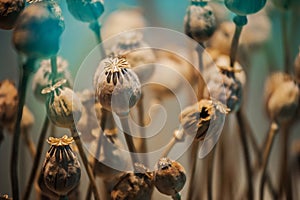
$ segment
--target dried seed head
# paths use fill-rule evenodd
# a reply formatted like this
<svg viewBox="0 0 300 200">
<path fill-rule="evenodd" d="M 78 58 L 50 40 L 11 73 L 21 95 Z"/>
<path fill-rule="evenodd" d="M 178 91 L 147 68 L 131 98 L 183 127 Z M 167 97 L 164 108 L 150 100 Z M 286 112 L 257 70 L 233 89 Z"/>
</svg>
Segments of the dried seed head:
<svg viewBox="0 0 300 200">
<path fill-rule="evenodd" d="M 205 2 L 192 1 L 192 5 L 189 6 L 187 10 L 186 15 L 184 19 L 185 33 L 190 37 L 197 41 L 197 42 L 202 43 L 209 39 L 213 34 L 216 29 L 216 20 L 211 7 Z"/>
<path fill-rule="evenodd" d="M 46 100 L 46 95 L 40 94 L 43 89 L 52 85 L 52 84 L 51 64 L 50 59 L 46 59 L 48 60 L 42 60 L 39 65 L 40 65 L 38 70 L 35 74 L 33 78 L 32 87 L 35 97 L 39 100 L 44 103 Z M 61 57 L 57 57 L 57 69 L 56 80 L 62 79 L 66 79 L 67 81 L 64 86 L 71 87 L 72 87 L 73 83 L 70 72 L 69 73 L 68 66 L 68 62 L 62 58 Z"/>
<path fill-rule="evenodd" d="M 56 54 L 59 48 L 59 43 L 60 37 L 64 29 L 64 23 L 59 6 L 53 1 L 45 1 L 41 2 L 38 2 L 30 5 L 24 9 L 17 21 L 13 33 L 13 42 L 17 50 L 22 53 L 29 57 L 48 57 L 52 56 Z"/>
<path fill-rule="evenodd" d="M 299 52 L 296 58 L 295 57 L 294 66 L 294 70 L 297 83 L 300 84 L 300 46 L 299 48 Z"/>
<path fill-rule="evenodd" d="M 0 28 L 3 29 L 9 30 L 13 28 L 17 19 L 19 15 L 22 11 L 23 10 L 25 5 L 23 0 L 0 0 Z"/>
<path fill-rule="evenodd" d="M 124 56 L 125 56 L 128 62 L 136 73 L 139 79 L 142 83 L 147 81 L 153 74 L 155 69 L 154 66 L 148 64 L 152 64 L 155 63 L 156 59 L 154 52 L 149 46 L 148 44 L 143 41 L 143 38 L 142 33 L 135 31 L 131 32 L 125 33 L 122 34 L 119 41 L 118 42 L 112 49 L 115 55 Z M 148 66 L 143 66 L 146 65 Z"/>
<path fill-rule="evenodd" d="M 176 161 L 171 160 L 168 158 L 162 158 L 158 161 L 154 174 L 154 183 L 157 189 L 162 193 L 167 195 L 174 196 L 179 192 L 181 191 L 185 184 L 186 180 L 186 174 L 184 169 L 182 165 Z"/>
<path fill-rule="evenodd" d="M 135 105 L 139 99 L 141 95 L 141 85 L 137 76 L 130 68 L 129 64 L 125 58 L 112 57 L 105 59 L 101 62 L 105 65 L 104 71 L 100 75 L 95 73 L 95 78 L 96 96 L 101 104 L 105 109 L 114 111 L 118 114 L 126 114 L 130 111 L 128 110 Z"/>
<path fill-rule="evenodd" d="M 76 94 L 70 89 L 66 87 L 61 88 L 61 87 L 60 83 L 55 87 L 50 88 L 46 88 L 41 92 L 50 93 L 50 94 L 47 98 L 46 104 L 47 114 L 50 120 L 56 125 L 60 127 L 67 128 L 69 128 L 76 122 L 80 119 L 81 115 L 82 104 Z"/>
<path fill-rule="evenodd" d="M 255 13 L 262 9 L 266 3 L 266 0 L 242 0 L 244 1 L 236 0 L 225 0 L 225 4 L 227 8 L 236 14 L 242 16 Z"/>
<path fill-rule="evenodd" d="M 219 56 L 215 61 L 215 64 L 218 66 L 220 73 L 215 73 L 213 66 L 206 68 L 203 75 L 207 83 L 207 87 L 205 88 L 204 95 L 205 98 L 209 98 L 211 96 L 218 99 L 222 102 L 226 102 L 227 107 L 229 108 L 231 112 L 235 112 L 235 111 L 239 110 L 242 101 L 243 91 L 244 86 L 246 81 L 246 77 L 244 72 L 241 66 L 236 61 L 234 67 L 230 67 L 230 60 L 229 56 L 224 56 Z"/>
<path fill-rule="evenodd" d="M 9 124 L 14 124 L 14 121 L 16 116 L 18 104 L 18 93 L 16 88 L 13 82 L 9 80 L 4 80 L 0 82 L 0 125 L 4 127 L 8 125 Z"/>
<path fill-rule="evenodd" d="M 103 14 L 104 10 L 103 0 L 75 0 L 77 1 L 72 0 L 68 0 L 66 1 L 67 3 L 68 9 L 75 19 L 76 19 L 83 22 L 92 22 L 97 21 L 99 17 Z"/>
<path fill-rule="evenodd" d="M 0 200 L 12 200 L 12 198 L 9 198 L 9 196 L 5 194 L 6 195 L 1 195 L 0 193 Z"/>
<path fill-rule="evenodd" d="M 43 166 L 42 170 L 43 176 L 43 180 L 45 184 L 50 190 L 56 194 L 61 196 L 65 196 L 79 184 L 81 173 L 80 164 L 76 156 L 69 145 L 73 142 L 73 138 L 70 138 L 65 135 L 61 138 L 57 138 L 49 137 L 48 142 L 51 146 L 46 156 Z"/>
<path fill-rule="evenodd" d="M 267 113 L 271 120 L 275 120 L 279 122 L 287 121 L 292 119 L 295 115 L 298 107 L 299 101 L 299 89 L 297 85 L 291 76 L 282 72 L 278 72 L 271 75 L 267 80 L 265 86 L 265 102 Z"/>
<path fill-rule="evenodd" d="M 129 199 L 136 200 L 149 200 L 151 199 L 151 195 L 153 191 L 153 177 L 151 173 L 138 173 L 128 172 L 121 176 L 121 177 L 119 181 L 114 187 L 111 193 L 111 196 L 112 200 L 125 200 Z"/>
<path fill-rule="evenodd" d="M 209 100 L 203 99 L 195 104 L 186 108 L 181 112 L 180 117 L 180 122 L 185 133 L 189 135 L 194 136 L 196 140 L 204 140 L 205 137 L 207 133 L 211 120 L 215 120 L 220 114 L 224 115 L 228 113 L 229 109 L 224 105 L 222 103 L 215 100 Z"/>
</svg>

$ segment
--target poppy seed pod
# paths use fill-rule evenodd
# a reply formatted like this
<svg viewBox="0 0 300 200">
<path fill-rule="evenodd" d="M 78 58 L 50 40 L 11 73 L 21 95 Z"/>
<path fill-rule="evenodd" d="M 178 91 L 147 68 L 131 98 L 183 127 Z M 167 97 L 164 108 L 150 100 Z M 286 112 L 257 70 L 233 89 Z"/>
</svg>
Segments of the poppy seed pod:
<svg viewBox="0 0 300 200">
<path fill-rule="evenodd" d="M 114 57 L 110 57 L 103 60 L 101 63 L 105 65 L 104 71 L 100 75 L 96 73 L 95 76 L 95 84 L 96 90 L 95 94 L 101 104 L 105 109 L 113 111 L 120 115 L 127 114 L 130 108 L 136 104 L 140 98 L 141 94 L 141 85 L 137 76 L 133 70 L 131 69 L 129 64 L 125 58 Z"/>
<path fill-rule="evenodd" d="M 0 195 L 0 200 L 11 200 L 13 199 L 8 197 L 10 196 L 7 195 Z"/>
<path fill-rule="evenodd" d="M 46 96 L 41 93 L 43 89 L 52 85 L 52 84 L 51 63 L 49 59 L 45 60 L 42 60 L 39 65 L 40 65 L 37 72 L 35 74 L 33 78 L 32 85 L 32 89 L 36 98 L 40 101 L 44 103 L 46 100 Z M 68 62 L 62 58 L 61 57 L 57 57 L 57 72 L 55 80 L 66 79 L 67 81 L 65 84 L 66 87 L 72 87 L 73 83 L 70 72 L 69 73 L 68 66 Z"/>
<path fill-rule="evenodd" d="M 8 124 L 14 124 L 15 119 L 17 111 L 18 103 L 18 93 L 16 88 L 13 82 L 9 80 L 4 80 L 0 82 L 0 126 L 6 127 Z"/>
<path fill-rule="evenodd" d="M 229 56 L 220 55 L 215 61 L 215 64 L 218 66 L 220 73 L 215 73 L 213 65 L 205 69 L 203 76 L 207 82 L 207 87 L 205 88 L 204 95 L 205 98 L 209 98 L 211 96 L 225 103 L 226 101 L 226 105 L 230 110 L 232 112 L 238 111 L 242 102 L 243 90 L 246 80 L 246 76 L 241 66 L 238 62 L 235 62 L 234 67 L 230 67 L 230 60 Z"/>
<path fill-rule="evenodd" d="M 153 191 L 153 177 L 151 173 L 147 172 L 139 173 L 128 172 L 121 176 L 119 181 L 114 187 L 111 193 L 111 196 L 112 200 L 128 200 L 126 199 L 135 200 L 149 200 L 151 199 L 151 195 Z"/>
<path fill-rule="evenodd" d="M 255 13 L 262 9 L 265 5 L 266 4 L 266 0 L 225 0 L 225 6 L 230 10 L 236 14 L 242 16 Z"/>
<path fill-rule="evenodd" d="M 47 88 L 42 91 L 44 93 L 50 93 L 46 101 L 46 106 L 47 114 L 50 120 L 56 125 L 60 127 L 66 128 L 70 128 L 73 124 L 79 120 L 81 116 L 82 103 L 81 102 L 75 93 L 70 89 L 66 87 L 61 88 L 61 84 L 56 86 L 52 86 L 52 88 Z"/>
<path fill-rule="evenodd" d="M 186 108 L 181 112 L 179 120 L 185 133 L 189 135 L 194 136 L 196 140 L 204 140 L 205 137 L 207 133 L 211 120 L 213 120 L 217 117 L 219 113 L 223 114 L 227 114 L 230 110 L 224 105 L 222 103 L 215 100 L 209 100 L 203 99 L 201 100 L 195 104 Z"/>
<path fill-rule="evenodd" d="M 298 107 L 299 101 L 299 89 L 297 85 L 291 76 L 282 72 L 278 72 L 271 75 L 267 80 L 265 86 L 265 102 L 267 113 L 271 120 L 275 120 L 279 122 L 290 121 L 295 115 Z"/>
<path fill-rule="evenodd" d="M 51 146 L 46 156 L 42 169 L 44 177 L 44 183 L 51 191 L 60 196 L 65 196 L 71 191 L 79 184 L 81 175 L 80 163 L 69 145 L 74 141 L 72 137 L 70 138 L 65 135 L 61 138 L 57 138 L 49 137 L 48 142 Z"/>
<path fill-rule="evenodd" d="M 162 158 L 158 161 L 154 174 L 154 183 L 157 189 L 162 193 L 170 196 L 174 196 L 182 190 L 185 184 L 186 180 L 186 174 L 184 169 L 182 165 L 179 163 L 168 158 Z"/>
<path fill-rule="evenodd" d="M 68 0 L 66 1 L 67 3 L 68 9 L 75 19 L 76 19 L 83 22 L 93 22 L 97 20 L 103 13 L 104 12 L 104 8 L 103 1 L 99 0 Z"/>
<path fill-rule="evenodd" d="M 49 57 L 56 55 L 59 49 L 60 37 L 64 29 L 64 21 L 62 17 L 60 8 L 55 2 L 51 1 L 45 1 L 32 4 L 25 8 L 18 19 L 13 33 L 13 42 L 16 49 L 27 56 L 32 58 Z"/>
<path fill-rule="evenodd" d="M 3 29 L 9 30 L 13 28 L 17 19 L 19 15 L 22 11 L 23 10 L 25 5 L 23 0 L 0 0 L 0 28 Z"/>
<path fill-rule="evenodd" d="M 184 21 L 185 33 L 190 37 L 197 41 L 197 42 L 202 43 L 209 39 L 213 34 L 216 29 L 216 20 L 211 7 L 205 2 L 192 1 L 192 4 L 188 7 Z"/>
<path fill-rule="evenodd" d="M 143 39 L 142 33 L 136 31 L 132 31 L 134 32 L 123 33 L 117 43 L 112 49 L 115 55 L 124 56 L 125 56 L 127 60 L 130 64 L 133 70 L 137 75 L 139 79 L 142 83 L 148 81 L 146 80 L 150 79 L 153 74 L 155 69 L 153 65 L 148 65 L 155 63 L 156 59 L 154 52 L 147 43 L 144 42 Z M 143 66 L 146 65 L 148 66 Z"/>
</svg>

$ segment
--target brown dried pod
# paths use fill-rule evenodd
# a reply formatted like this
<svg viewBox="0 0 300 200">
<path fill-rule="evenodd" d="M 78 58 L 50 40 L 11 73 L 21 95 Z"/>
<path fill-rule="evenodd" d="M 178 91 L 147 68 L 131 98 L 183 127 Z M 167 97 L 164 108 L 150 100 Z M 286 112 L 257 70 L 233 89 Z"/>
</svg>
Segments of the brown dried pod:
<svg viewBox="0 0 300 200">
<path fill-rule="evenodd" d="M 206 68 L 203 74 L 205 78 L 207 85 L 204 91 L 204 97 L 206 98 L 213 97 L 225 103 L 232 113 L 233 112 L 238 111 L 242 102 L 243 90 L 246 80 L 245 74 L 241 66 L 238 62 L 235 62 L 234 67 L 230 67 L 230 60 L 229 56 L 221 55 L 216 59 L 214 64 L 219 68 L 220 73 L 215 73 L 214 66 L 210 66 Z"/>
<path fill-rule="evenodd" d="M 14 83 L 13 82 L 13 81 L 8 80 L 4 80 L 0 82 L 0 126 L 5 127 L 10 126 L 8 125 L 14 124 L 15 119 L 17 111 L 18 103 L 18 93 Z"/>
<path fill-rule="evenodd" d="M 187 10 L 184 20 L 185 33 L 190 37 L 197 41 L 197 42 L 202 43 L 208 40 L 213 34 L 216 29 L 216 21 L 212 8 L 205 1 L 201 1 L 193 0 Z"/>
<path fill-rule="evenodd" d="M 0 0 L 0 28 L 8 30 L 13 28 L 17 19 L 24 8 L 25 6 L 25 2 L 22 0 Z"/>
<path fill-rule="evenodd" d="M 185 184 L 186 180 L 186 173 L 182 165 L 176 161 L 174 161 L 168 158 L 161 158 L 156 165 L 156 168 L 154 174 L 154 183 L 157 189 L 162 193 L 171 196 L 176 196 L 183 188 Z"/>
<path fill-rule="evenodd" d="M 153 63 L 155 63 L 156 59 L 154 52 L 147 43 L 143 41 L 143 34 L 137 31 L 130 31 L 132 32 L 122 33 L 119 40 L 116 45 L 112 47 L 112 50 L 115 55 L 124 56 L 125 56 L 127 60 L 130 64 L 133 70 L 137 75 L 140 81 L 143 83 L 150 79 L 154 72 L 155 67 L 154 69 Z"/>
<path fill-rule="evenodd" d="M 104 71 L 100 75 L 96 73 L 94 78 L 95 82 L 96 92 L 95 90 L 96 96 L 101 104 L 105 109 L 113 111 L 120 115 L 128 114 L 130 108 L 136 104 L 140 98 L 141 94 L 141 85 L 139 80 L 135 72 L 131 69 L 129 64 L 125 58 L 117 57 L 109 57 L 100 62 L 105 65 Z"/>
<path fill-rule="evenodd" d="M 42 93 L 46 94 L 48 93 L 49 94 L 47 98 L 46 105 L 47 114 L 50 120 L 56 125 L 60 127 L 66 128 L 70 128 L 73 124 L 79 120 L 81 116 L 82 104 L 77 95 L 69 88 L 65 87 L 61 88 L 61 85 L 66 81 L 64 80 L 65 81 L 60 81 L 55 84 L 49 88 L 47 88 L 43 89 Z"/>
<path fill-rule="evenodd" d="M 1 195 L 0 193 L 0 200 L 12 200 L 12 198 L 9 198 L 9 196 L 5 194 L 6 195 Z"/>
<path fill-rule="evenodd" d="M 153 175 L 149 172 L 139 172 L 135 173 L 131 172 L 127 172 L 122 176 L 121 176 L 119 181 L 114 187 L 111 193 L 111 196 L 112 200 L 129 200 L 127 199 L 134 200 L 149 200 L 151 199 L 151 195 L 153 191 Z"/>
<path fill-rule="evenodd" d="M 37 72 L 35 74 L 33 78 L 32 85 L 32 89 L 36 98 L 40 101 L 44 103 L 46 100 L 46 95 L 43 95 L 41 92 L 43 89 L 52 85 L 51 63 L 50 59 L 45 59 L 47 60 L 42 60 L 39 64 L 39 68 Z M 66 79 L 67 81 L 65 84 L 66 87 L 72 87 L 73 83 L 73 82 L 70 71 L 68 69 L 68 62 L 61 57 L 57 57 L 57 71 L 55 80 Z"/>
<path fill-rule="evenodd" d="M 220 102 L 216 100 L 211 100 L 203 99 L 201 100 L 195 104 L 184 109 L 181 113 L 179 119 L 183 129 L 185 133 L 189 135 L 194 136 L 196 140 L 204 140 L 205 137 L 209 128 L 211 120 L 215 120 L 220 114 L 224 115 L 228 113 L 229 109 L 224 105 Z"/>
<path fill-rule="evenodd" d="M 271 75 L 267 80 L 265 84 L 265 93 L 264 91 L 265 98 L 265 102 L 266 110 L 268 115 L 271 120 L 275 120 L 278 122 L 282 122 L 291 120 L 295 116 L 299 103 L 299 89 L 296 83 L 291 76 L 282 72 L 278 72 Z"/>
<path fill-rule="evenodd" d="M 31 4 L 25 8 L 18 19 L 13 33 L 13 42 L 17 50 L 22 53 L 29 57 L 37 58 L 42 57 L 49 57 L 57 54 L 59 49 L 60 37 L 64 29 L 64 21 L 62 17 L 60 7 L 53 1 L 44 1 Z"/>
<path fill-rule="evenodd" d="M 83 22 L 93 22 L 95 21 L 103 14 L 104 10 L 103 0 L 68 0 L 66 1 L 67 3 L 68 9 L 75 19 L 76 19 Z"/>
<path fill-rule="evenodd" d="M 42 170 L 44 182 L 48 189 L 60 196 L 65 196 L 76 187 L 79 183 L 81 175 L 80 163 L 69 145 L 74 141 L 72 137 L 68 138 L 66 135 L 61 138 L 57 138 L 49 137 L 48 142 L 51 146 L 46 156 L 43 166 Z"/>
</svg>

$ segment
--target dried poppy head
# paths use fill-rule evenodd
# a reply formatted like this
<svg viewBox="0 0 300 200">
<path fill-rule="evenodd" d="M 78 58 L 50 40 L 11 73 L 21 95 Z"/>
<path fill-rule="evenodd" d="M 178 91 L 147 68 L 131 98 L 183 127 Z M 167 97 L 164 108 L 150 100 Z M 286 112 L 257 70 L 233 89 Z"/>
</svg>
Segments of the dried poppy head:
<svg viewBox="0 0 300 200">
<path fill-rule="evenodd" d="M 224 105 L 222 103 L 215 100 L 209 100 L 203 99 L 201 100 L 195 104 L 186 108 L 181 112 L 180 117 L 180 122 L 185 133 L 189 135 L 194 136 L 196 140 L 204 140 L 205 137 L 207 133 L 211 120 L 215 120 L 219 113 L 223 114 L 227 114 L 230 110 Z"/>
<path fill-rule="evenodd" d="M 207 98 L 211 96 L 223 102 L 226 102 L 226 105 L 230 110 L 232 112 L 238 111 L 242 102 L 243 90 L 246 80 L 245 74 L 240 64 L 235 61 L 234 67 L 230 67 L 230 60 L 229 56 L 221 55 L 215 61 L 215 65 L 219 68 L 220 73 L 214 73 L 214 67 L 212 66 L 207 67 L 204 72 L 203 75 L 205 78 L 207 85 L 204 91 L 204 97 Z"/>
<path fill-rule="evenodd" d="M 0 0 L 0 28 L 8 30 L 13 28 L 18 17 L 20 13 L 21 13 L 25 6 L 25 2 L 22 0 Z"/>
<path fill-rule="evenodd" d="M 184 169 L 182 165 L 176 161 L 174 161 L 168 158 L 161 158 L 156 165 L 156 168 L 154 174 L 154 183 L 157 189 L 162 193 L 170 196 L 174 196 L 182 190 L 185 184 L 186 180 L 186 174 Z"/>
<path fill-rule="evenodd" d="M 95 94 L 97 98 L 101 104 L 105 109 L 113 111 L 120 115 L 128 114 L 130 108 L 134 106 L 140 98 L 141 94 L 141 85 L 137 76 L 131 68 L 129 64 L 125 58 L 114 57 L 110 57 L 102 61 L 105 65 L 104 71 L 100 75 L 95 73 L 95 85 L 96 89 Z"/>
<path fill-rule="evenodd" d="M 50 57 L 57 54 L 59 49 L 60 37 L 64 29 L 64 21 L 62 17 L 60 7 L 53 1 L 44 1 L 42 2 L 38 2 L 30 5 L 24 9 L 17 21 L 13 33 L 13 42 L 15 47 L 19 52 L 24 54 L 29 57 L 38 58 Z"/>
<path fill-rule="evenodd" d="M 66 87 L 62 87 L 62 85 L 67 81 L 65 80 L 61 80 L 52 86 L 48 88 L 44 88 L 42 91 L 43 94 L 48 94 L 48 96 L 46 102 L 46 106 L 47 114 L 50 120 L 56 125 L 60 127 L 66 128 L 70 128 L 73 124 L 79 120 L 81 116 L 82 103 L 81 102 L 75 93 L 71 89 Z"/>
<path fill-rule="evenodd" d="M 44 103 L 46 100 L 46 96 L 41 93 L 43 89 L 52 85 L 52 77 L 53 79 L 51 72 L 51 64 L 50 59 L 46 59 L 48 60 L 42 60 L 39 65 L 40 65 L 38 70 L 35 74 L 33 78 L 32 85 L 32 89 L 36 98 L 39 100 Z M 55 80 L 66 79 L 67 81 L 64 86 L 71 87 L 72 87 L 73 83 L 70 72 L 68 69 L 68 62 L 61 57 L 57 57 L 57 73 L 55 79 Z"/>
<path fill-rule="evenodd" d="M 202 43 L 209 39 L 213 34 L 216 29 L 216 20 L 211 7 L 205 1 L 201 1 L 193 0 L 187 10 L 184 20 L 185 33 L 190 37 L 197 41 L 197 42 Z"/>
<path fill-rule="evenodd" d="M 128 62 L 131 66 L 133 70 L 137 75 L 139 79 L 142 83 L 148 81 L 146 80 L 150 79 L 154 72 L 155 67 L 149 64 L 151 64 L 155 63 L 156 59 L 154 52 L 147 43 L 144 42 L 143 39 L 142 33 L 141 33 L 137 31 L 130 31 L 132 32 L 122 33 L 119 40 L 116 45 L 112 47 L 112 51 L 113 51 L 115 55 L 124 56 L 125 56 Z"/>
<path fill-rule="evenodd" d="M 4 127 L 10 124 L 14 124 L 14 121 L 16 116 L 18 104 L 18 93 L 14 83 L 12 81 L 8 80 L 4 80 L 0 82 L 0 125 Z"/>
<path fill-rule="evenodd" d="M 112 200 L 125 200 L 129 199 L 144 200 L 150 200 L 153 190 L 153 175 L 149 172 L 141 172 L 139 173 L 127 172 L 122 176 L 121 176 L 119 181 L 114 187 L 111 193 L 111 196 Z"/>
<path fill-rule="evenodd" d="M 268 116 L 271 120 L 275 120 L 279 122 L 290 121 L 295 115 L 298 107 L 299 101 L 299 89 L 297 85 L 291 76 L 282 72 L 278 72 L 271 75 L 267 80 L 265 86 L 265 104 Z"/>
<path fill-rule="evenodd" d="M 104 10 L 103 0 L 69 0 L 65 1 L 67 2 L 68 9 L 75 19 L 76 19 L 83 22 L 92 22 L 97 21 L 102 14 L 103 14 Z"/>
<path fill-rule="evenodd" d="M 43 176 L 43 180 L 45 184 L 51 191 L 60 196 L 65 196 L 76 187 L 79 183 L 81 175 L 80 163 L 69 145 L 74 141 L 72 137 L 70 138 L 65 135 L 61 138 L 56 138 L 50 137 L 47 141 L 51 146 L 46 156 L 43 166 L 42 170 Z"/>
</svg>

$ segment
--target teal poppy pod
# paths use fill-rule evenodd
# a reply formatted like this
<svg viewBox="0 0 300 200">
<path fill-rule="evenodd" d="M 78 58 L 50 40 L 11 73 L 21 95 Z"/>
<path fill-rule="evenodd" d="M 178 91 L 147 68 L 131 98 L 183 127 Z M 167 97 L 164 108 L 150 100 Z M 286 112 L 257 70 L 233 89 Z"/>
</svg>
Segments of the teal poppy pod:
<svg viewBox="0 0 300 200">
<path fill-rule="evenodd" d="M 243 16 L 255 13 L 262 9 L 265 5 L 266 4 L 266 0 L 225 0 L 225 4 L 227 8 L 236 14 L 239 15 Z"/>
</svg>

